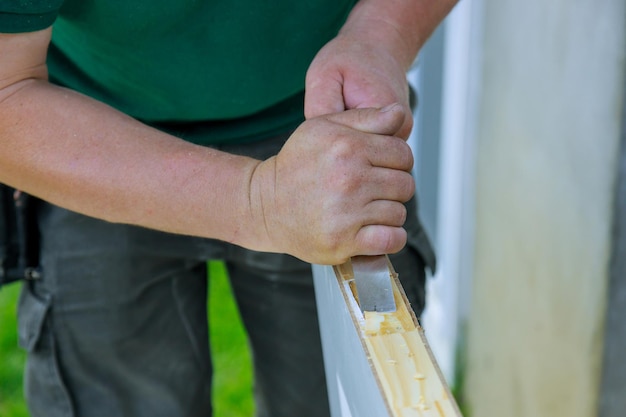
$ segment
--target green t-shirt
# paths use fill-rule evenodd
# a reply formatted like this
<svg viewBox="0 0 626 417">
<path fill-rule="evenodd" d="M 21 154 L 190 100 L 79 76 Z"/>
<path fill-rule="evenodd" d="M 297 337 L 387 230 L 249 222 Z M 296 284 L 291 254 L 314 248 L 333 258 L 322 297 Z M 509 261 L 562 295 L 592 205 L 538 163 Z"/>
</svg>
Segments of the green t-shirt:
<svg viewBox="0 0 626 417">
<path fill-rule="evenodd" d="M 47 57 L 51 81 L 87 94 L 147 123 L 215 121 L 215 129 L 208 129 L 205 137 L 189 139 L 198 143 L 253 140 L 288 130 L 303 120 L 302 104 L 305 72 L 317 51 L 337 33 L 356 0 L 318 0 L 312 1 L 259 0 L 0 0 L 0 32 L 19 32 L 39 30 L 54 24 L 52 44 Z"/>
</svg>

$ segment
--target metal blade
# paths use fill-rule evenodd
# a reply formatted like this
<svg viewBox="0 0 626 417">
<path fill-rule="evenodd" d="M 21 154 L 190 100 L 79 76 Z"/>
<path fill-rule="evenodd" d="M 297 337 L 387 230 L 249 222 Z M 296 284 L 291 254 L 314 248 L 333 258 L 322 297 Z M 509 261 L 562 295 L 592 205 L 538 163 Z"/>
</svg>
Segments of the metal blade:
<svg viewBox="0 0 626 417">
<path fill-rule="evenodd" d="M 396 306 L 391 282 L 391 278 L 386 255 L 378 256 L 360 256 L 351 258 L 352 267 L 361 310 L 363 311 L 390 312 L 396 311 Z"/>
</svg>

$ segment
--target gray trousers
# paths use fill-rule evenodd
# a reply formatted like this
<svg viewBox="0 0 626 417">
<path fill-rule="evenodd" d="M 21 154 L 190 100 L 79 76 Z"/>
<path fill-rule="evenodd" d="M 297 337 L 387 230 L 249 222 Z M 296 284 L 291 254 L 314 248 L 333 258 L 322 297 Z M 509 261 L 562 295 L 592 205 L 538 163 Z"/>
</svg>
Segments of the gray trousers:
<svg viewBox="0 0 626 417">
<path fill-rule="evenodd" d="M 137 227 L 109 223 L 65 210 L 42 201 L 38 215 L 41 234 L 43 279 L 25 283 L 18 308 L 19 342 L 29 352 L 25 374 L 25 393 L 32 417 L 211 417 L 211 365 L 207 318 L 206 259 L 221 259 L 225 262 L 253 353 L 255 394 L 257 417 L 329 416 L 324 370 L 310 265 L 288 255 L 259 253 L 217 241 L 169 234 Z M 434 268 L 432 249 L 415 215 L 407 221 L 409 245 L 392 259 L 415 310 L 420 313 L 424 304 L 424 263 Z M 252 144 L 222 148 L 229 152 L 265 158 L 278 152 L 287 136 Z"/>
</svg>

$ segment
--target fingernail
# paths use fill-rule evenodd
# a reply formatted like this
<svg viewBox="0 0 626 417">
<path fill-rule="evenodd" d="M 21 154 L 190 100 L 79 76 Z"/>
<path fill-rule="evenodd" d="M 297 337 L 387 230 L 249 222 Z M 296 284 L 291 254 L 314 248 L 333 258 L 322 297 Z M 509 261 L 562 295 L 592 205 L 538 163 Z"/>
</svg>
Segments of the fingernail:
<svg viewBox="0 0 626 417">
<path fill-rule="evenodd" d="M 380 109 L 380 111 L 381 113 L 388 112 L 392 110 L 398 106 L 400 105 L 397 103 L 393 103 L 391 104 L 386 106 Z"/>
</svg>

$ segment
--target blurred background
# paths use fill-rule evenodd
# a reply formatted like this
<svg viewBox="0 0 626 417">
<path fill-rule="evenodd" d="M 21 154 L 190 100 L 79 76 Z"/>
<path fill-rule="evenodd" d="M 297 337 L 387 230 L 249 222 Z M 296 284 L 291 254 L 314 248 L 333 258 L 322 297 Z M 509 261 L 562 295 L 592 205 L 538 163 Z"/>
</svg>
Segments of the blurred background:
<svg viewBox="0 0 626 417">
<path fill-rule="evenodd" d="M 626 415 L 626 335 L 626 240 L 626 143 L 624 101 L 626 70 L 626 2 L 622 0 L 462 0 L 424 49 L 409 77 L 421 95 L 412 142 L 415 153 L 420 212 L 439 253 L 439 269 L 429 282 L 429 296 L 423 325 L 441 367 L 468 415 L 484 417 L 614 417 Z"/>
<path fill-rule="evenodd" d="M 462 0 L 424 48 L 409 77 L 418 92 L 420 104 L 411 141 L 415 154 L 420 213 L 438 251 L 439 268 L 428 284 L 428 303 L 422 324 L 443 371 L 468 417 L 624 417 L 626 410 L 626 332 L 626 284 L 626 138 L 624 105 L 626 70 L 626 0 Z M 251 416 L 249 353 L 221 264 L 211 263 L 211 304 L 221 312 L 218 320 L 213 319 L 212 340 L 216 341 L 216 417 Z M 21 396 L 21 370 L 25 356 L 16 347 L 14 307 L 19 285 L 14 284 L 0 291 L 0 417 L 27 417 Z"/>
<path fill-rule="evenodd" d="M 209 288 L 209 305 L 208 312 L 214 375 L 213 391 L 214 417 L 253 417 L 251 358 L 244 329 L 232 295 L 224 263 L 211 261 L 208 266 Z M 21 284 L 13 283 L 0 289 L 0 417 L 29 417 L 23 397 L 22 382 L 22 373 L 26 354 L 17 346 L 16 315 L 16 304 Z"/>
</svg>

